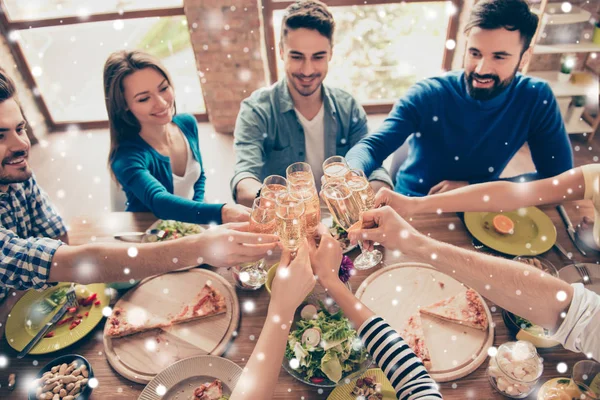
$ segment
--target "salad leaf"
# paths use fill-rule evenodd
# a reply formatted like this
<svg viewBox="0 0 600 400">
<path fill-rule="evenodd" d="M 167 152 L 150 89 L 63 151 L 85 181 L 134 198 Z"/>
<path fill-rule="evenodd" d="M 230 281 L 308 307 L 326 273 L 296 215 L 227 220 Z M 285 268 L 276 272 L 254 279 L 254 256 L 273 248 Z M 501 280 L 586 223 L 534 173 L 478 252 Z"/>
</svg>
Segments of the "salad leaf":
<svg viewBox="0 0 600 400">
<path fill-rule="evenodd" d="M 367 356 L 363 346 L 351 346 L 356 340 L 360 340 L 355 330 L 351 328 L 349 321 L 344 316 L 341 310 L 332 315 L 321 302 L 316 318 L 308 320 L 303 319 L 296 322 L 296 328 L 289 334 L 285 356 L 288 361 L 295 358 L 299 361 L 299 366 L 296 370 L 304 379 L 309 380 L 313 378 L 325 378 L 337 383 L 341 379 L 343 374 L 356 371 L 365 360 Z M 312 328 L 320 330 L 322 339 L 321 343 L 316 346 L 302 344 L 302 336 L 305 331 Z"/>
<path fill-rule="evenodd" d="M 321 360 L 321 369 L 326 376 L 332 381 L 336 383 L 341 379 L 342 375 L 342 367 L 336 353 L 334 352 L 327 352 Z"/>
<path fill-rule="evenodd" d="M 163 220 L 158 224 L 158 229 L 165 231 L 165 236 L 160 240 L 168 240 L 200 233 L 204 230 L 202 227 L 196 224 L 182 222 L 178 221 L 170 220 Z"/>
</svg>

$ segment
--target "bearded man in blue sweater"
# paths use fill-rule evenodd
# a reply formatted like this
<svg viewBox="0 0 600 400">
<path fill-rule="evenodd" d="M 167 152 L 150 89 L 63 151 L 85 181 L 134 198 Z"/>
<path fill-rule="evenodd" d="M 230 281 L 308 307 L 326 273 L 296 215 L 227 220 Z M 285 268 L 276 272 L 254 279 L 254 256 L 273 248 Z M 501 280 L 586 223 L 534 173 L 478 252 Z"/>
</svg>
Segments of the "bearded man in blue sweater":
<svg viewBox="0 0 600 400">
<path fill-rule="evenodd" d="M 537 171 L 510 179 L 519 181 L 543 178 L 557 175 L 573 167 L 572 150 L 556 100 L 549 86 L 545 81 L 522 75 L 517 71 L 527 63 L 532 53 L 530 44 L 537 27 L 538 19 L 524 0 L 482 0 L 475 5 L 465 30 L 468 36 L 463 71 L 450 72 L 444 76 L 426 79 L 416 84 L 397 102 L 387 118 L 378 130 L 355 145 L 345 156 L 350 167 L 362 169 L 368 175 L 407 140 L 409 144 L 408 156 L 397 172 L 394 191 L 407 195 L 420 196 L 444 192 L 474 183 L 496 180 L 514 155 L 527 142 Z"/>
</svg>

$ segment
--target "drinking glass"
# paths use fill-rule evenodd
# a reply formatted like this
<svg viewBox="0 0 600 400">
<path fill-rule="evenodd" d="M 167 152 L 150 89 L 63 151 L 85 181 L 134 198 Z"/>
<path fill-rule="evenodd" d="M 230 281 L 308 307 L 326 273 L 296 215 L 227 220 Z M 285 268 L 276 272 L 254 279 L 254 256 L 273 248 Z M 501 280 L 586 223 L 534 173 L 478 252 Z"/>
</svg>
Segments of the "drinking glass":
<svg viewBox="0 0 600 400">
<path fill-rule="evenodd" d="M 350 188 L 345 182 L 337 181 L 332 181 L 324 185 L 321 194 L 331 213 L 340 227 L 347 231 L 361 228 L 361 222 L 362 204 L 358 201 Z M 368 269 L 378 264 L 371 265 L 377 258 L 371 258 L 364 252 L 362 241 L 358 241 L 361 251 L 361 255 L 353 262 L 356 269 Z"/>
<path fill-rule="evenodd" d="M 287 167 L 286 172 L 286 177 L 289 185 L 291 183 L 297 184 L 302 183 L 312 183 L 313 187 L 315 183 L 312 170 L 309 164 L 304 162 L 299 162 L 291 164 Z"/>
<path fill-rule="evenodd" d="M 270 175 L 263 180 L 263 185 L 261 189 L 261 193 L 260 197 L 265 198 L 265 206 L 274 208 L 275 206 L 277 195 L 287 192 L 287 181 L 284 177 L 277 175 Z"/>
<path fill-rule="evenodd" d="M 345 158 L 341 156 L 333 156 L 326 159 L 323 163 L 323 170 L 325 179 L 325 183 L 332 181 L 341 181 L 345 180 L 346 175 L 350 169 L 346 162 Z"/>
<path fill-rule="evenodd" d="M 232 268 L 231 271 L 237 286 L 245 290 L 256 290 L 262 287 L 266 281 L 268 272 L 264 270 L 265 260 L 264 258 L 256 262 L 246 263 Z M 277 227 L 277 221 L 275 217 L 275 208 L 267 206 L 265 201 L 260 197 L 254 200 L 250 218 L 249 231 L 254 233 L 271 234 L 276 233 Z"/>
<path fill-rule="evenodd" d="M 305 203 L 296 199 L 289 193 L 284 193 L 277 196 L 275 206 L 277 222 L 277 229 L 282 245 L 291 252 L 293 257 L 299 248 L 301 241 L 306 235 L 305 210 Z"/>
<path fill-rule="evenodd" d="M 593 360 L 583 360 L 585 361 L 580 361 L 575 364 L 572 371 L 571 383 L 568 388 L 569 392 L 578 393 L 578 398 L 585 400 L 600 400 L 600 363 Z"/>
<path fill-rule="evenodd" d="M 350 170 L 350 172 L 346 174 L 346 183 L 350 189 L 355 200 L 360 206 L 361 210 L 361 214 L 373 208 L 375 200 L 375 194 L 369 183 L 367 178 L 364 172 L 360 170 Z M 374 249 L 373 251 L 363 251 L 354 261 L 355 267 L 360 270 L 369 269 L 376 266 L 382 261 L 383 257 L 382 253 L 378 250 Z"/>
<path fill-rule="evenodd" d="M 305 212 L 304 218 L 306 225 L 306 231 L 308 235 L 314 235 L 320 222 L 321 216 L 320 201 L 319 196 L 312 180 L 308 182 L 304 180 L 294 183 L 288 179 L 288 191 L 291 197 L 301 202 L 304 202 Z"/>
</svg>

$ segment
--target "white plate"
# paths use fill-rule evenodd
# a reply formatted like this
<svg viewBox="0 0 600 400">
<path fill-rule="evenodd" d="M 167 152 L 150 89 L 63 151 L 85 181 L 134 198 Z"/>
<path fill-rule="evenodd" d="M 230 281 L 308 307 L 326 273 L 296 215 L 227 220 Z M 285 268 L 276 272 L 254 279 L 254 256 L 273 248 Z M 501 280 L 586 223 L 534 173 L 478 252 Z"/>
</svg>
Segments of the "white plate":
<svg viewBox="0 0 600 400">
<path fill-rule="evenodd" d="M 600 265 L 591 263 L 579 263 L 576 265 L 584 266 L 586 267 L 590 277 L 591 283 L 585 284 L 585 288 L 590 290 L 600 295 Z M 575 267 L 571 264 L 566 266 L 559 270 L 559 278 L 571 284 L 574 283 L 584 283 L 583 279 Z"/>
<path fill-rule="evenodd" d="M 242 372 L 242 368 L 231 361 L 221 357 L 213 356 L 197 356 L 182 360 L 171 365 L 161 372 L 149 382 L 140 395 L 138 400 L 157 400 L 180 399 L 192 399 L 195 388 L 205 383 L 210 383 L 217 379 L 221 380 L 223 388 L 223 395 L 231 395 L 232 392 Z"/>
</svg>

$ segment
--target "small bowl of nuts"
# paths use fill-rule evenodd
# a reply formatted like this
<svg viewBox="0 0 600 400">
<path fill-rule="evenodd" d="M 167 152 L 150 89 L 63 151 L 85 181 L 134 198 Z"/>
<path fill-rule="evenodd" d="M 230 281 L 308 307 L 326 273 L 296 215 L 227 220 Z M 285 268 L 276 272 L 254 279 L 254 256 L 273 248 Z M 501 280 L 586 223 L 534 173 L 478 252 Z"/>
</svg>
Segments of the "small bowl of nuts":
<svg viewBox="0 0 600 400">
<path fill-rule="evenodd" d="M 52 361 L 42 368 L 31 385 L 29 391 L 29 400 L 87 400 L 92 392 L 94 384 L 89 384 L 94 375 L 90 364 L 87 359 L 79 355 L 72 354 L 59 357 Z"/>
</svg>

